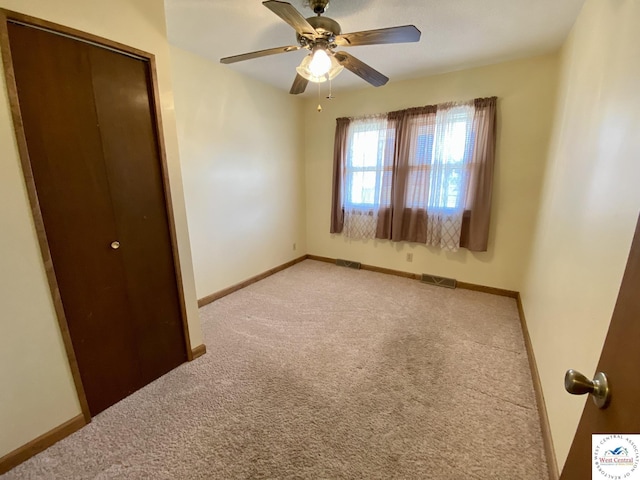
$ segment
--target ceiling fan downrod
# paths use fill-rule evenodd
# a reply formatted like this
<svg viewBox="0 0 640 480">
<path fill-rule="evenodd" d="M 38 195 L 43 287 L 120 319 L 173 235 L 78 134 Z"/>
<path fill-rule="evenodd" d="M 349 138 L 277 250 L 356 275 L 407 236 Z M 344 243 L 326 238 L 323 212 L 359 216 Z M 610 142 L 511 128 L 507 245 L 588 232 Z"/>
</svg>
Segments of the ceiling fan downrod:
<svg viewBox="0 0 640 480">
<path fill-rule="evenodd" d="M 318 15 L 322 15 L 328 9 L 329 1 L 330 0 L 307 0 L 307 2 L 306 2 L 311 9 Z"/>
</svg>

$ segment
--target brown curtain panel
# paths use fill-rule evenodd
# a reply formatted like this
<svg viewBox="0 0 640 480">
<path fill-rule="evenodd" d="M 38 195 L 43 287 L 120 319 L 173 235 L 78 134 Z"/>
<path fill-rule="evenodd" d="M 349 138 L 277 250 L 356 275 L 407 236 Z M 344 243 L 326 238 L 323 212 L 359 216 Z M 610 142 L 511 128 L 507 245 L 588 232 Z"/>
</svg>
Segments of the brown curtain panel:
<svg viewBox="0 0 640 480">
<path fill-rule="evenodd" d="M 411 163 L 416 157 L 415 149 L 417 144 L 416 140 L 420 132 L 432 135 L 435 128 L 435 118 L 437 107 L 434 105 L 393 112 L 389 113 L 389 121 L 395 125 L 395 135 L 392 197 L 390 214 L 379 216 L 378 234 L 377 238 L 391 239 L 393 241 L 405 241 L 425 243 L 427 236 L 427 216 L 425 208 L 419 208 L 422 203 L 425 207 L 429 194 L 429 184 L 428 177 L 429 173 L 426 168 L 419 168 Z M 381 225 L 382 220 L 387 223 Z M 428 156 L 431 152 L 425 152 Z"/>
<path fill-rule="evenodd" d="M 473 251 L 486 251 L 488 244 L 492 191 L 495 159 L 496 139 L 496 111 L 497 97 L 474 99 L 475 112 L 473 121 L 474 145 L 471 163 L 470 179 L 468 188 L 466 213 L 462 233 L 460 246 Z"/>
<path fill-rule="evenodd" d="M 344 215 L 342 189 L 344 174 L 344 168 L 346 164 L 347 156 L 347 147 L 348 133 L 350 122 L 350 118 L 337 118 L 336 125 L 334 147 L 333 172 L 332 193 L 331 220 L 330 233 L 342 233 L 344 224 Z"/>
<path fill-rule="evenodd" d="M 393 205 L 395 194 L 395 176 L 397 152 L 396 149 L 399 126 L 402 116 L 397 112 L 387 113 L 387 145 L 385 146 L 384 161 L 385 170 L 383 175 L 382 184 L 383 191 L 381 195 L 376 228 L 375 238 L 382 239 L 390 239 L 392 234 Z"/>
</svg>

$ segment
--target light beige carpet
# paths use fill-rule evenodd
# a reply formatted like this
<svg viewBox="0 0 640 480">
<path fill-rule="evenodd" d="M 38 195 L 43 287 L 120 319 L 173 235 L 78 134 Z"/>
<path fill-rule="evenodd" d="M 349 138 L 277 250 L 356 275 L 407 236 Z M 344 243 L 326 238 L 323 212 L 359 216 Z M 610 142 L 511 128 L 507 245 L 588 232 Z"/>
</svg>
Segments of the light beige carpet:
<svg viewBox="0 0 640 480">
<path fill-rule="evenodd" d="M 451 290 L 425 285 L 416 281 L 308 260 L 200 309 L 208 353 L 194 362 L 182 366 L 94 418 L 93 423 L 6 474 L 2 479 L 423 479 L 547 479 L 533 389 L 514 299 L 462 290 Z"/>
</svg>

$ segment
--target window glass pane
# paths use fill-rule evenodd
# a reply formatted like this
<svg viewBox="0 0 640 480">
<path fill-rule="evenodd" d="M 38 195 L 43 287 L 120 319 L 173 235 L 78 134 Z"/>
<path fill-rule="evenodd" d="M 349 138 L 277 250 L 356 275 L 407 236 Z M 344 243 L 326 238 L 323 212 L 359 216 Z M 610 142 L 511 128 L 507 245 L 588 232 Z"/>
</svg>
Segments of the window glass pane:
<svg viewBox="0 0 640 480">
<path fill-rule="evenodd" d="M 381 198 L 381 185 L 383 181 L 383 167 L 385 155 L 390 155 L 393 151 L 393 143 L 387 141 L 387 136 L 393 137 L 393 131 L 388 128 L 386 119 L 374 118 L 363 120 L 352 125 L 349 134 L 348 155 L 346 169 L 346 185 L 345 199 L 347 205 L 373 207 L 378 204 Z"/>
<path fill-rule="evenodd" d="M 351 176 L 351 187 L 350 191 L 351 195 L 351 204 L 364 204 L 373 205 L 375 201 L 377 171 L 362 171 L 360 172 L 353 172 Z"/>
<path fill-rule="evenodd" d="M 414 154 L 410 161 L 410 165 L 427 165 L 431 163 L 433 146 L 433 134 L 427 133 L 426 127 L 420 130 L 416 138 L 416 142 L 414 146 Z"/>
<path fill-rule="evenodd" d="M 354 167 L 375 167 L 378 163 L 379 131 L 361 131 L 359 132 L 355 132 L 353 136 L 351 158 L 351 165 Z"/>
<path fill-rule="evenodd" d="M 453 169 L 449 169 L 446 181 L 445 180 L 444 205 L 448 208 L 456 208 L 458 205 L 461 193 L 462 181 L 462 171 L 458 168 Z"/>
<path fill-rule="evenodd" d="M 468 121 L 463 120 L 452 123 L 446 131 L 444 136 L 443 155 L 443 159 L 444 163 L 461 163 L 463 162 L 466 149 Z"/>
<path fill-rule="evenodd" d="M 415 130 L 405 197 L 406 204 L 412 208 L 441 209 L 460 208 L 464 199 L 465 181 L 464 173 L 466 158 L 470 153 L 470 139 L 471 117 L 467 111 L 453 112 L 443 115 L 442 121 L 431 128 L 427 125 L 421 125 Z"/>
</svg>

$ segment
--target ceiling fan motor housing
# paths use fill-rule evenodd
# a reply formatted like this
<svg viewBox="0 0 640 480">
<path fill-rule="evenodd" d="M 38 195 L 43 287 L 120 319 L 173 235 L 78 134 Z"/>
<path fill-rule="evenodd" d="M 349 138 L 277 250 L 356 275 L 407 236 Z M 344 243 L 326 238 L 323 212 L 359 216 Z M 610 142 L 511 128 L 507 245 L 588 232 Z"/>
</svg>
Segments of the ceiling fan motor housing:
<svg viewBox="0 0 640 480">
<path fill-rule="evenodd" d="M 335 40 L 336 36 L 342 33 L 339 23 L 329 17 L 319 16 L 307 18 L 307 20 L 312 27 L 331 45 Z M 318 39 L 307 38 L 298 34 L 297 38 L 300 45 L 304 47 L 312 46 L 316 43 Z"/>
</svg>

